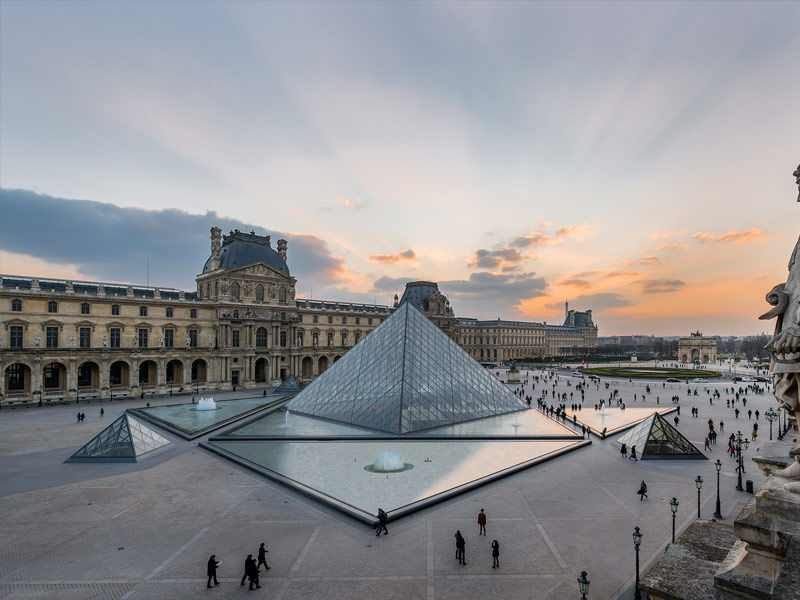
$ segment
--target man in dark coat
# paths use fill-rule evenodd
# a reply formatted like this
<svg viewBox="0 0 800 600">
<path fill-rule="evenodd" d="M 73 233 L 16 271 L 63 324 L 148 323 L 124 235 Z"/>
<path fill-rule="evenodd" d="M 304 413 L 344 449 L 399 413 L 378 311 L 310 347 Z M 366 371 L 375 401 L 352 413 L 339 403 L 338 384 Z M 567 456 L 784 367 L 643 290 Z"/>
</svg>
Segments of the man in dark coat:
<svg viewBox="0 0 800 600">
<path fill-rule="evenodd" d="M 492 548 L 492 552 L 493 564 L 492 568 L 499 568 L 499 544 L 497 540 L 493 540 L 491 547 Z"/>
<path fill-rule="evenodd" d="M 466 566 L 465 555 L 465 540 L 459 530 L 455 533 L 456 545 L 456 557 L 459 562 L 462 566 Z"/>
<path fill-rule="evenodd" d="M 477 519 L 479 526 L 479 535 L 486 536 L 486 526 L 487 518 L 484 509 L 480 509 Z"/>
<path fill-rule="evenodd" d="M 261 543 L 258 552 L 258 560 L 257 565 L 259 568 L 262 562 L 266 570 L 271 569 L 266 562 L 265 554 L 268 552 L 265 548 L 265 543 Z"/>
<path fill-rule="evenodd" d="M 388 535 L 388 530 L 386 526 L 388 519 L 388 514 L 381 508 L 379 508 L 377 516 L 378 520 L 378 524 L 376 536 L 380 536 L 382 532 Z"/>
<path fill-rule="evenodd" d="M 252 554 L 248 554 L 244 564 L 244 571 L 243 575 L 241 579 L 240 586 L 244 586 L 249 574 L 249 565 L 252 560 Z"/>
<path fill-rule="evenodd" d="M 211 583 L 213 578 L 214 585 L 218 585 L 218 582 L 216 573 L 218 564 L 216 559 L 216 555 L 212 554 L 209 559 L 207 565 L 207 577 L 208 575 L 207 587 L 210 588 L 212 587 Z"/>
<path fill-rule="evenodd" d="M 246 561 L 246 572 L 248 576 L 249 582 L 249 590 L 252 590 L 254 585 L 258 588 L 260 588 L 259 579 L 259 570 L 255 560 L 254 560 L 250 554 L 250 558 Z"/>
</svg>

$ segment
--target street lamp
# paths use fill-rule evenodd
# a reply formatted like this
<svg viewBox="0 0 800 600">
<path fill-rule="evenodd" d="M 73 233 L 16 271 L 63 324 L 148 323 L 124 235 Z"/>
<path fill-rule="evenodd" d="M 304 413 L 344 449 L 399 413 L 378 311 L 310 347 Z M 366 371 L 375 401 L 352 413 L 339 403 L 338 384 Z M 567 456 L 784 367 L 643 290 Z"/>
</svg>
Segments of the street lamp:
<svg viewBox="0 0 800 600">
<path fill-rule="evenodd" d="M 639 589 L 639 550 L 641 542 L 642 537 L 643 537 L 638 526 L 636 526 L 634 531 L 632 535 L 634 543 L 636 558 L 636 583 L 634 599 L 637 600 L 641 600 L 641 593 Z"/>
<path fill-rule="evenodd" d="M 701 500 L 701 491 L 703 480 L 699 474 L 695 480 L 695 483 L 697 488 L 697 492 L 698 504 L 697 502 L 698 510 L 698 519 L 702 518 L 700 512 Z"/>
<path fill-rule="evenodd" d="M 721 511 L 720 494 L 719 488 L 720 478 L 720 473 L 722 466 L 721 462 L 718 458 L 714 465 L 716 469 L 717 477 L 717 486 L 716 509 L 714 515 L 715 518 L 722 519 Z"/>
<path fill-rule="evenodd" d="M 581 600 L 586 600 L 586 595 L 589 591 L 590 580 L 588 580 L 586 571 L 582 571 L 580 576 L 577 579 L 579 586 L 579 590 L 582 595 Z"/>
<path fill-rule="evenodd" d="M 677 514 L 679 503 L 675 497 L 673 497 L 669 504 L 672 514 L 672 543 L 675 543 L 676 513 Z"/>
<path fill-rule="evenodd" d="M 735 439 L 737 456 L 737 484 L 736 489 L 739 491 L 743 491 L 742 482 L 742 473 L 745 472 L 742 454 L 742 446 L 745 450 L 749 445 L 749 440 L 743 437 L 741 431 L 738 431 Z"/>
<path fill-rule="evenodd" d="M 765 414 L 765 418 L 769 421 L 770 425 L 770 442 L 773 439 L 772 434 L 772 426 L 773 422 L 777 419 L 779 415 L 770 407 Z"/>
<path fill-rule="evenodd" d="M 784 417 L 783 421 L 786 422 L 785 411 L 780 405 L 777 412 L 778 416 L 778 440 L 783 440 L 783 435 L 784 429 L 781 423 L 781 413 Z"/>
</svg>

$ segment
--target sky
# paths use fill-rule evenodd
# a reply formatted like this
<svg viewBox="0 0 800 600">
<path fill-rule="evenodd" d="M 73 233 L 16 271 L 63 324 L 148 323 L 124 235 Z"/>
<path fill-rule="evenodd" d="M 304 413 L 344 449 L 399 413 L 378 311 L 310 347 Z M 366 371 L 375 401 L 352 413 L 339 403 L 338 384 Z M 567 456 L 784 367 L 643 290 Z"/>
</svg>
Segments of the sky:
<svg viewBox="0 0 800 600">
<path fill-rule="evenodd" d="M 749 335 L 772 329 L 755 317 L 768 309 L 763 295 L 786 277 L 786 265 L 800 229 L 800 206 L 792 173 L 800 161 L 799 2 L 540 2 L 532 3 L 420 2 L 2 2 L 0 6 L 0 273 L 125 282 L 191 289 L 209 253 L 209 227 L 250 230 L 289 240 L 288 261 L 300 297 L 388 304 L 409 280 L 436 280 L 459 316 L 562 322 L 564 306 L 592 311 L 601 336 L 632 334 L 679 335 L 698 329 L 709 335 Z"/>
</svg>

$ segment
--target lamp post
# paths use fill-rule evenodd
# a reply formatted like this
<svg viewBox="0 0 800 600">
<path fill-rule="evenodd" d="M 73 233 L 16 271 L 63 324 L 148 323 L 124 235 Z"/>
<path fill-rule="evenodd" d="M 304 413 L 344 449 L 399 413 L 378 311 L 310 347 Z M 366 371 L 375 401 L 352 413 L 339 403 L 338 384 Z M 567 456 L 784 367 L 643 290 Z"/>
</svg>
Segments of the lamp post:
<svg viewBox="0 0 800 600">
<path fill-rule="evenodd" d="M 777 435 L 778 440 L 783 440 L 784 429 L 781 422 L 781 414 L 784 414 L 784 425 L 786 420 L 785 416 L 785 410 L 781 407 L 779 407 L 777 412 L 778 416 L 778 437 Z"/>
<path fill-rule="evenodd" d="M 737 484 L 736 489 L 739 491 L 743 491 L 742 482 L 742 473 L 745 471 L 743 462 L 742 451 L 743 446 L 745 450 L 749 445 L 749 440 L 743 437 L 741 431 L 738 431 L 735 439 L 738 465 L 737 466 Z"/>
<path fill-rule="evenodd" d="M 678 510 L 679 505 L 679 501 L 674 497 L 673 497 L 669 504 L 671 509 L 672 517 L 672 543 L 675 543 L 676 515 Z"/>
<path fill-rule="evenodd" d="M 636 559 L 636 581 L 634 599 L 637 600 L 641 600 L 641 593 L 639 589 L 639 550 L 641 542 L 642 537 L 643 537 L 638 526 L 636 526 L 634 531 L 632 535 L 634 543 Z"/>
<path fill-rule="evenodd" d="M 774 440 L 773 439 L 772 434 L 772 426 L 773 422 L 777 419 L 779 415 L 770 407 L 765 414 L 765 418 L 769 421 L 770 425 L 770 441 Z M 779 427 L 780 429 L 780 424 Z"/>
<path fill-rule="evenodd" d="M 714 465 L 716 470 L 717 476 L 717 486 L 716 509 L 714 515 L 715 518 L 722 519 L 721 511 L 720 494 L 719 486 L 720 482 L 720 474 L 722 466 L 721 462 L 718 458 Z"/>
<path fill-rule="evenodd" d="M 697 499 L 698 515 L 698 519 L 702 518 L 700 512 L 701 502 L 701 491 L 703 480 L 699 474 L 695 480 L 695 482 L 697 489 Z"/>
<path fill-rule="evenodd" d="M 581 600 L 586 600 L 586 595 L 589 591 L 590 580 L 588 580 L 586 571 L 582 571 L 580 576 L 577 579 L 579 586 L 579 590 L 582 595 Z"/>
</svg>

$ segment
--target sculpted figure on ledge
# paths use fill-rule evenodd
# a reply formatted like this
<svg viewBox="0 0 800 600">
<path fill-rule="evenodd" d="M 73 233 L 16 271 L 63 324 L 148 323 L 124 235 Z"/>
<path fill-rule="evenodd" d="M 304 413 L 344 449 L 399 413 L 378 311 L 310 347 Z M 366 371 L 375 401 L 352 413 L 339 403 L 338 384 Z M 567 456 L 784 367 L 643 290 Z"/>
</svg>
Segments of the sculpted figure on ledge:
<svg viewBox="0 0 800 600">
<path fill-rule="evenodd" d="M 793 415 L 796 420 L 800 411 L 800 239 L 799 237 L 788 264 L 789 275 L 786 282 L 776 286 L 767 294 L 766 301 L 774 307 L 759 319 L 770 319 L 777 318 L 774 336 L 766 347 L 771 354 L 774 393 L 780 405 Z M 779 476 L 794 479 L 800 479 L 800 441 L 791 449 L 790 456 L 794 457 L 795 462 L 782 471 L 774 472 Z M 800 165 L 793 174 L 800 192 Z"/>
</svg>

